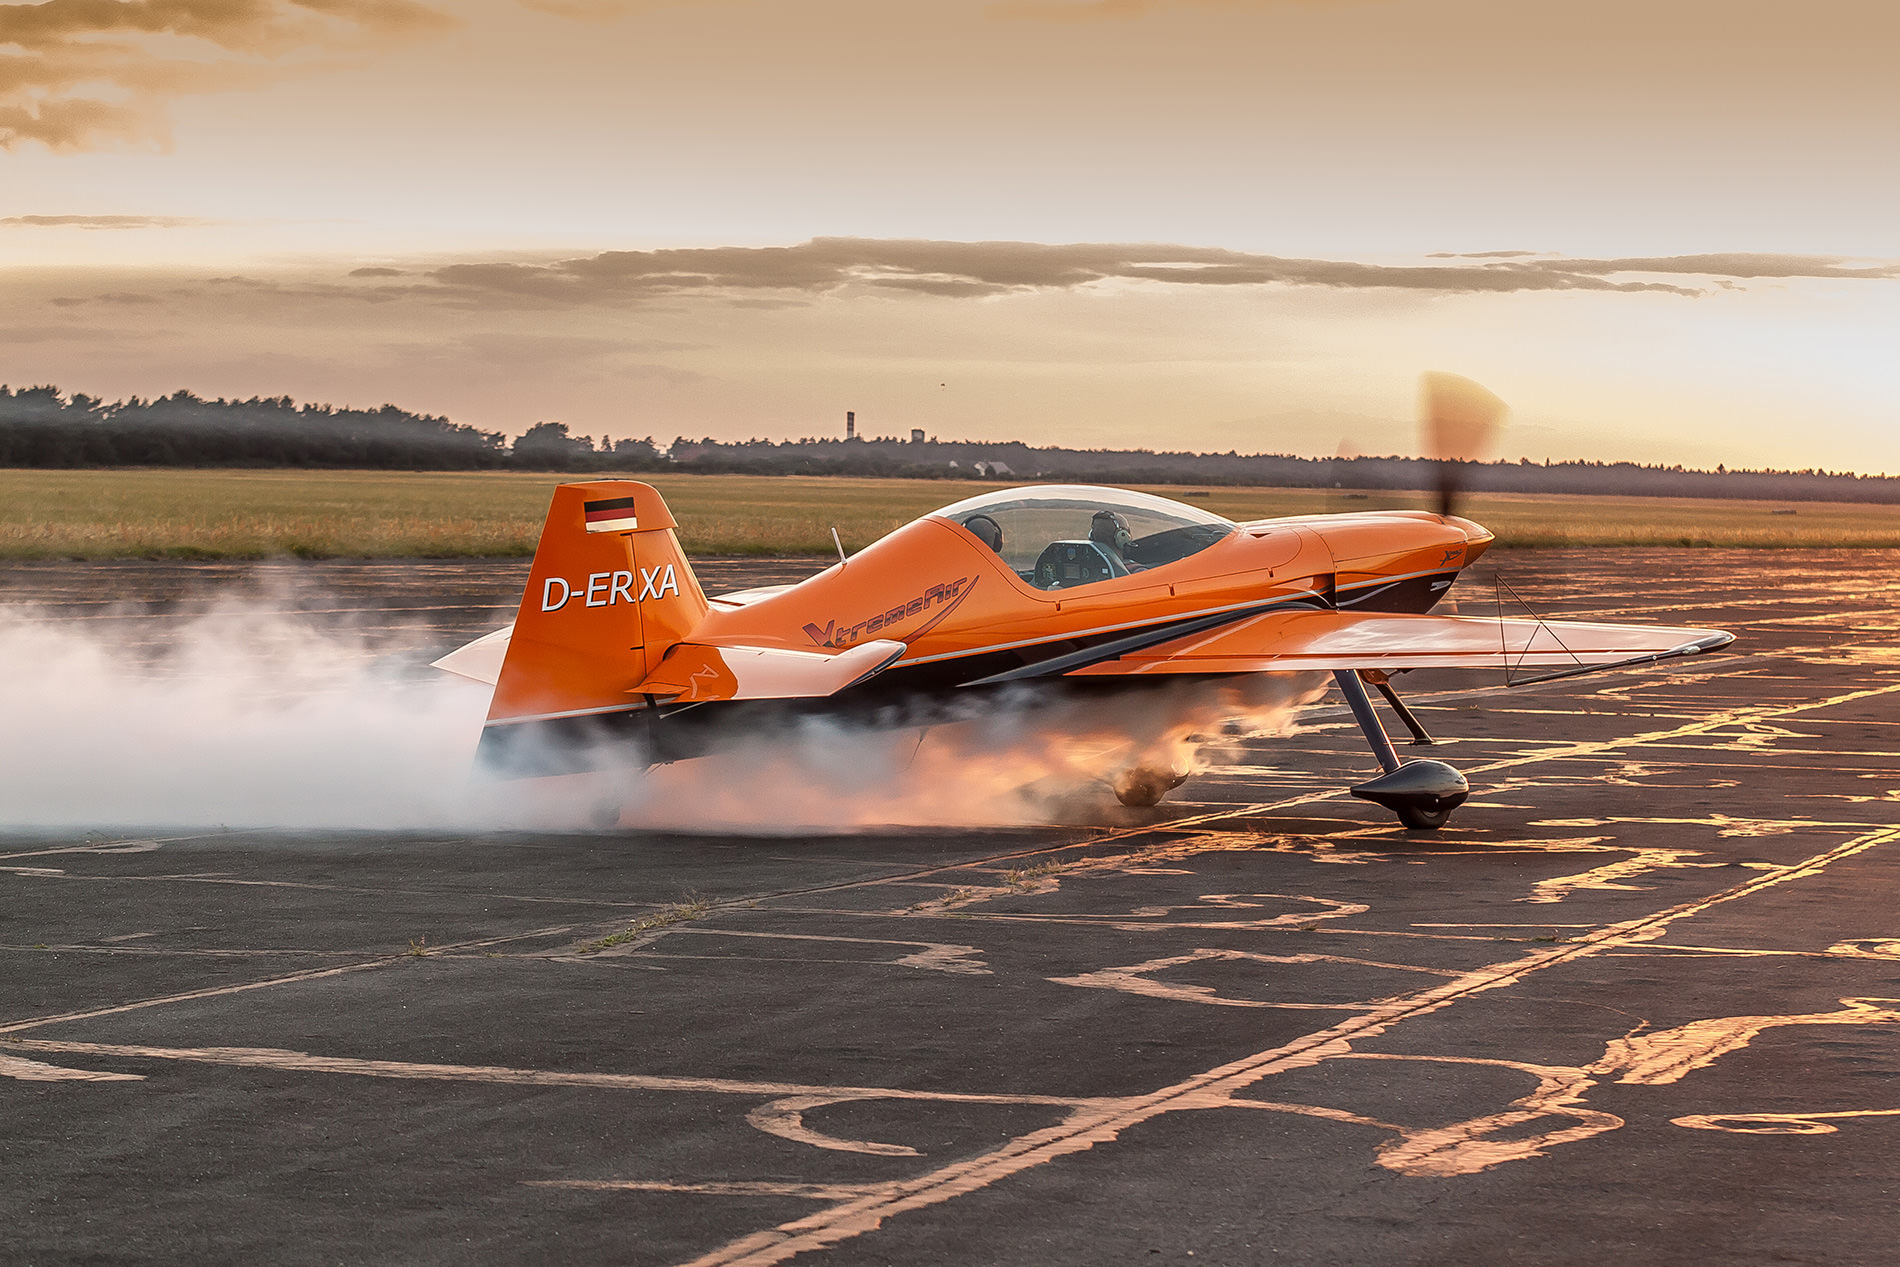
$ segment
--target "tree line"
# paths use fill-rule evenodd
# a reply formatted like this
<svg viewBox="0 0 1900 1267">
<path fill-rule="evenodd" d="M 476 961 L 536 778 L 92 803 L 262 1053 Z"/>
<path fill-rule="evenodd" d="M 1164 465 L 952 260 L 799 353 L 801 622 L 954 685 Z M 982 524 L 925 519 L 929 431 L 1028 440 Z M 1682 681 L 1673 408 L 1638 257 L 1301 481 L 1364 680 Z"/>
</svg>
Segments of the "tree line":
<svg viewBox="0 0 1900 1267">
<path fill-rule="evenodd" d="M 570 435 L 564 423 L 541 422 L 511 444 L 505 435 L 388 405 L 371 410 L 298 403 L 288 396 L 237 400 L 207 399 L 184 390 L 152 400 L 134 396 L 111 404 L 79 392 L 68 396 L 52 385 L 15 389 L 0 384 L 0 466 L 77 468 L 106 466 L 305 467 L 392 469 L 582 469 L 610 465 L 620 469 L 651 469 L 663 463 L 652 440 L 595 441 Z"/>
<path fill-rule="evenodd" d="M 1017 441 L 993 443 L 912 438 L 757 440 L 727 443 L 678 437 L 667 450 L 676 469 L 710 472 L 897 475 L 942 478 L 994 477 L 994 464 L 1003 463 L 1009 478 L 1056 482 L 1221 485 L 1385 491 L 1429 491 L 1439 486 L 1440 464 L 1426 459 L 1392 456 L 1309 458 L 1281 454 L 1199 453 L 1180 451 L 1036 448 Z M 1571 461 L 1538 463 L 1522 460 L 1467 463 L 1464 484 L 1473 491 L 1808 501 L 1900 503 L 1900 478 L 1818 470 L 1703 470 L 1626 462 Z"/>
<path fill-rule="evenodd" d="M 1271 486 L 1373 490 L 1428 490 L 1439 482 L 1436 463 L 1405 457 L 1304 458 L 1290 455 L 1033 447 L 1020 442 L 940 441 L 925 437 L 721 441 L 678 436 L 663 448 L 653 440 L 576 436 L 561 422 L 538 422 L 510 444 L 506 435 L 387 405 L 370 410 L 297 403 L 288 396 L 241 400 L 205 399 L 185 390 L 151 400 L 135 397 L 112 403 L 45 385 L 15 390 L 0 384 L 0 467 L 184 466 L 349 468 L 437 470 L 476 469 L 891 476 L 922 478 L 998 477 L 1050 481 Z M 1900 478 L 1818 470 L 1698 470 L 1628 462 L 1471 463 L 1466 484 L 1476 491 L 1900 503 Z"/>
</svg>

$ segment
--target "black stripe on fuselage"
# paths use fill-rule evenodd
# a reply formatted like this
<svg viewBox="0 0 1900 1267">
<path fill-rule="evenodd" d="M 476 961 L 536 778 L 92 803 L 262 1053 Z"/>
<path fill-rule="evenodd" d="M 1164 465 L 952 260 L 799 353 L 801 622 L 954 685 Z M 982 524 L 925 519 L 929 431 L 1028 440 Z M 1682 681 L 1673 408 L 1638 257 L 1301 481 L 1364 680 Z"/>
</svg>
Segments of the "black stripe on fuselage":
<svg viewBox="0 0 1900 1267">
<path fill-rule="evenodd" d="M 1456 570 L 1407 577 L 1395 580 L 1378 580 L 1365 582 L 1338 589 L 1335 606 L 1342 611 L 1421 614 L 1430 611 L 1448 591 L 1459 574 Z"/>
<path fill-rule="evenodd" d="M 1053 677 L 1148 646 L 1276 610 L 1324 610 L 1317 597 L 1308 597 L 1154 622 L 1146 625 L 890 668 L 827 698 L 775 701 L 713 701 L 494 723 L 485 726 L 477 751 L 478 764 L 509 777 L 530 777 L 581 772 L 611 766 L 614 750 L 634 746 L 660 762 L 701 755 L 757 726 L 770 727 L 796 717 L 866 718 L 888 709 L 930 713 L 933 699 L 941 701 L 1031 679 Z"/>
<path fill-rule="evenodd" d="M 1052 639 L 1006 649 L 974 652 L 967 655 L 906 665 L 901 662 L 841 694 L 868 693 L 880 695 L 991 685 L 1062 674 L 1157 644 L 1277 610 L 1325 610 L 1316 596 L 1257 604 L 1214 613 L 1203 613 L 1073 637 Z"/>
</svg>

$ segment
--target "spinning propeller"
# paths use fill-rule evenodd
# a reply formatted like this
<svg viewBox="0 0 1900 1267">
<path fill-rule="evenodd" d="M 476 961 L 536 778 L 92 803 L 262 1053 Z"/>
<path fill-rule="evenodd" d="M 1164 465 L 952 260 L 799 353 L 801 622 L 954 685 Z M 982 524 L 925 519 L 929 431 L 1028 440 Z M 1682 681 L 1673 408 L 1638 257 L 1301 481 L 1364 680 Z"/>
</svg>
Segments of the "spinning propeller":
<svg viewBox="0 0 1900 1267">
<path fill-rule="evenodd" d="M 1508 406 L 1492 392 L 1467 377 L 1429 370 L 1420 379 L 1420 441 L 1424 455 L 1436 464 L 1439 514 L 1454 515 L 1466 489 L 1470 464 L 1487 456 L 1508 415 Z"/>
</svg>

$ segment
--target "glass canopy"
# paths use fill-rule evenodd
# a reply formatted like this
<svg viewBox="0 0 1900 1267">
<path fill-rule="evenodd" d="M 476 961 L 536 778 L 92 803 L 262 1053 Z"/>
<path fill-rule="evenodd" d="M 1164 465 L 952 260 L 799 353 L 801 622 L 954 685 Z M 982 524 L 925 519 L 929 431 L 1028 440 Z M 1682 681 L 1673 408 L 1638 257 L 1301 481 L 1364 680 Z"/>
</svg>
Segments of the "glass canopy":
<svg viewBox="0 0 1900 1267">
<path fill-rule="evenodd" d="M 1011 488 L 968 498 L 934 513 L 962 525 L 1000 555 L 1025 581 L 1042 589 L 1069 589 L 1157 567 L 1192 555 L 1235 532 L 1235 524 L 1209 512 L 1158 496 L 1112 488 L 1076 485 Z"/>
</svg>

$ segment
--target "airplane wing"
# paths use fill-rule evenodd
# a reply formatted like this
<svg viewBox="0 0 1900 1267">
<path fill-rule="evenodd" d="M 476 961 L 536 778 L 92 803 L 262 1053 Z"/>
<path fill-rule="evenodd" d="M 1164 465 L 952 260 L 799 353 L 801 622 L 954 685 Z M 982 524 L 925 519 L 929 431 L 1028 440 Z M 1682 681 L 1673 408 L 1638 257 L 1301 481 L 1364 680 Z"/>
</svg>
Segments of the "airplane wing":
<svg viewBox="0 0 1900 1267">
<path fill-rule="evenodd" d="M 838 652 L 824 653 L 764 646 L 681 642 L 670 648 L 656 669 L 629 694 L 651 695 L 680 703 L 739 700 L 792 699 L 830 696 L 884 669 L 907 650 L 905 643 L 872 639 Z"/>
<path fill-rule="evenodd" d="M 1071 670 L 1070 676 L 1242 673 L 1270 671 L 1449 668 L 1503 669 L 1509 674 L 1535 669 L 1535 681 L 1613 667 L 1627 667 L 1714 649 L 1734 641 L 1727 632 L 1694 628 L 1404 614 L 1280 610 L 1130 652 L 1120 657 Z"/>
</svg>

